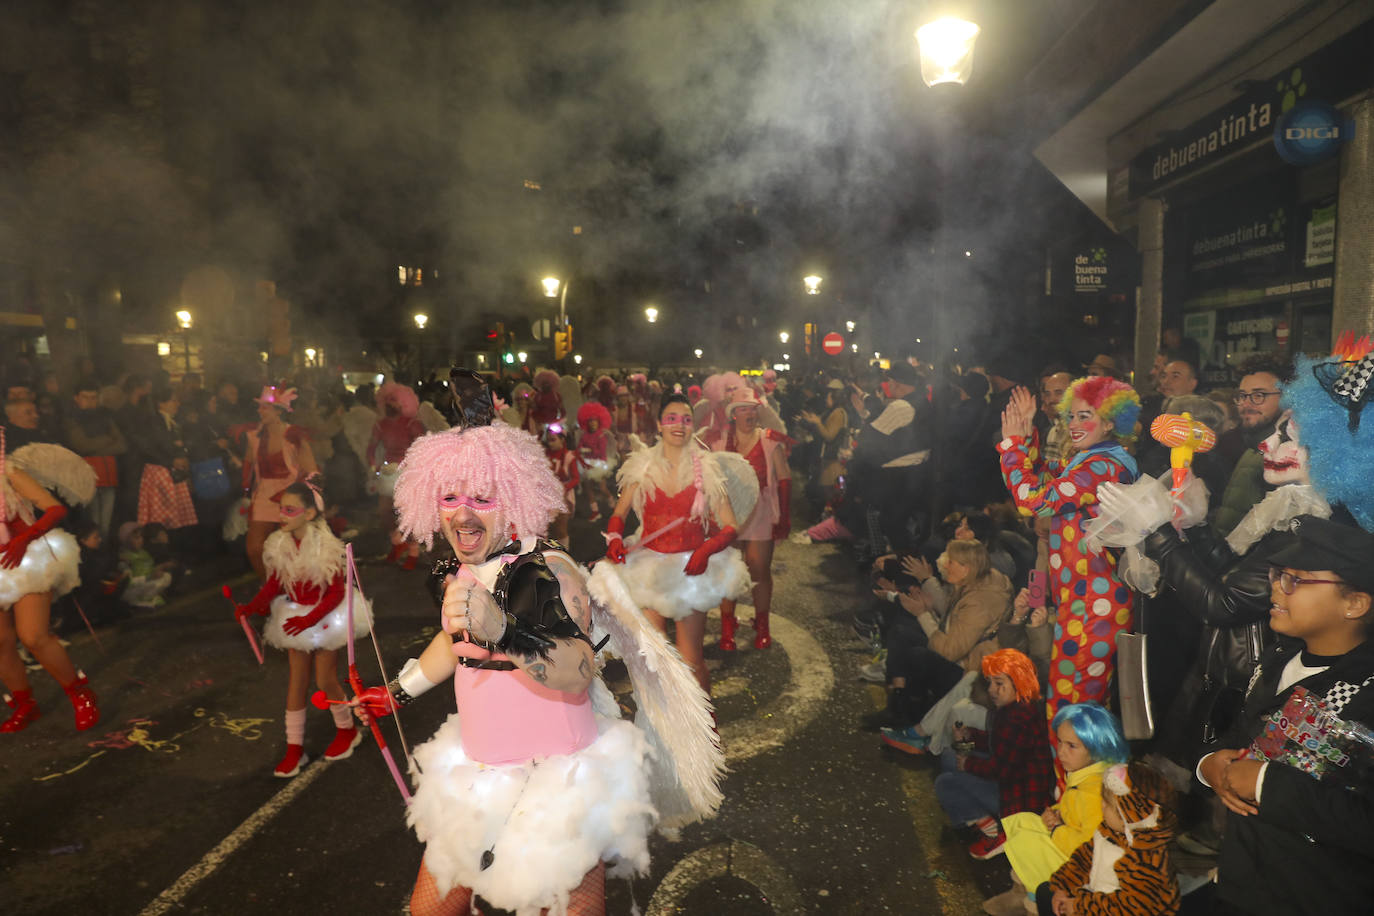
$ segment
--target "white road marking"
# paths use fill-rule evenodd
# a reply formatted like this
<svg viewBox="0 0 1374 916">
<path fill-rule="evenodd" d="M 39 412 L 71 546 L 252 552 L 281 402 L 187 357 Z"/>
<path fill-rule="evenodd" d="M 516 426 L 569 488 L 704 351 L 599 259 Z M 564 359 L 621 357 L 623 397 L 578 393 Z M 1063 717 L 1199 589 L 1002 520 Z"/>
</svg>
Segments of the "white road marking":
<svg viewBox="0 0 1374 916">
<path fill-rule="evenodd" d="M 790 669 L 788 684 L 778 698 L 744 720 L 728 723 L 720 728 L 728 764 L 734 765 L 760 754 L 780 747 L 818 715 L 825 700 L 834 690 L 834 672 L 827 654 L 819 642 L 804 628 L 773 612 L 769 618 L 774 647 L 785 649 Z"/>
<path fill-rule="evenodd" d="M 702 848 L 683 858 L 664 878 L 649 901 L 645 916 L 674 916 L 682 912 L 688 894 L 697 886 L 715 877 L 732 876 L 753 885 L 775 912 L 789 914 L 806 912 L 801 896 L 782 868 L 775 863 L 759 848 L 743 841 L 731 840 Z"/>
<path fill-rule="evenodd" d="M 200 883 L 220 867 L 236 850 L 247 842 L 321 775 L 329 767 L 325 761 L 318 760 L 308 765 L 282 789 L 246 819 L 231 833 L 141 911 L 140 916 L 160 916 L 171 911 Z"/>
</svg>

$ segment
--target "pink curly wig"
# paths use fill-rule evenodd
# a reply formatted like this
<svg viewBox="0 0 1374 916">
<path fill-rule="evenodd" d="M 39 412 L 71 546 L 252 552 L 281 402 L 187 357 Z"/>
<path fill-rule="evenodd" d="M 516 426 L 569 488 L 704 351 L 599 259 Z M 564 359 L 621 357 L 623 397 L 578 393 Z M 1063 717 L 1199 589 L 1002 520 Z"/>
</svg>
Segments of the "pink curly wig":
<svg viewBox="0 0 1374 916">
<path fill-rule="evenodd" d="M 533 376 L 533 383 L 535 388 L 541 390 L 548 390 L 555 389 L 558 384 L 559 378 L 557 373 L 550 369 L 541 369 Z"/>
<path fill-rule="evenodd" d="M 611 424 L 611 417 L 609 412 L 600 402 L 592 401 L 583 404 L 577 411 L 577 421 L 580 427 L 585 428 L 592 419 L 599 421 L 601 430 L 607 430 Z"/>
<path fill-rule="evenodd" d="M 493 497 L 520 538 L 544 536 L 552 518 L 565 509 L 563 487 L 548 465 L 544 450 L 531 434 L 500 423 L 491 426 L 448 430 L 423 436 L 410 447 L 401 463 L 394 494 L 399 529 L 406 537 L 422 542 L 428 549 L 440 527 L 439 500 L 448 493 Z"/>
<path fill-rule="evenodd" d="M 703 382 L 701 388 L 702 396 L 712 404 L 716 404 L 725 401 L 726 379 L 724 374 L 717 373 L 708 376 Z"/>
<path fill-rule="evenodd" d="M 1070 384 L 1058 406 L 1059 415 L 1067 423 L 1074 399 L 1080 399 L 1088 403 L 1099 416 L 1111 424 L 1111 434 L 1125 444 L 1133 442 L 1137 434 L 1137 422 L 1141 408 L 1139 396 L 1131 386 L 1108 376 L 1079 378 Z"/>
<path fill-rule="evenodd" d="M 384 413 L 388 405 L 395 406 L 402 416 L 409 418 L 416 416 L 419 405 L 418 397 L 412 388 L 395 382 L 386 382 L 376 392 L 375 399 L 378 411 Z"/>
</svg>

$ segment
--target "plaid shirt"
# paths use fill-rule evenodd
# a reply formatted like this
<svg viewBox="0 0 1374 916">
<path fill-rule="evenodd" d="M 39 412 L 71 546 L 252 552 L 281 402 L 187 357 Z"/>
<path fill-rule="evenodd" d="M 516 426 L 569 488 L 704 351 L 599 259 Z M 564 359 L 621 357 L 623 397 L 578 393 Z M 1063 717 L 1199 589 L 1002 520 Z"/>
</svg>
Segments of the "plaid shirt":
<svg viewBox="0 0 1374 916">
<path fill-rule="evenodd" d="M 962 768 L 966 773 L 997 781 L 1000 797 L 1000 813 L 1002 817 L 1024 811 L 1039 813 L 1052 803 L 1056 783 L 1052 755 L 1045 722 L 1045 705 L 1043 700 L 1016 702 L 991 712 L 992 723 L 987 738 L 989 757 L 967 757 Z"/>
</svg>

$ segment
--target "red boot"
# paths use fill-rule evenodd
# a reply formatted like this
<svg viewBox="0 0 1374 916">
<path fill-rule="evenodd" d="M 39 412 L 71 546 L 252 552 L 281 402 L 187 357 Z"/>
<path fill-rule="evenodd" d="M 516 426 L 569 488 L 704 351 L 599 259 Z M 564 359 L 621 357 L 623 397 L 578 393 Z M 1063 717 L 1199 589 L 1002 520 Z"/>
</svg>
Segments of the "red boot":
<svg viewBox="0 0 1374 916">
<path fill-rule="evenodd" d="M 771 639 L 769 629 L 769 611 L 756 611 L 753 625 L 755 633 L 753 644 L 754 649 L 768 649 L 771 645 Z"/>
<path fill-rule="evenodd" d="M 17 732 L 24 729 L 32 722 L 42 716 L 31 690 L 16 690 L 11 699 L 6 702 L 14 711 L 10 717 L 0 724 L 0 733 Z"/>
<path fill-rule="evenodd" d="M 737 627 L 737 620 L 733 610 L 728 611 L 721 609 L 721 634 L 718 647 L 723 651 L 730 652 L 736 651 L 735 635 Z"/>
<path fill-rule="evenodd" d="M 279 778 L 291 778 L 299 774 L 301 767 L 310 759 L 304 755 L 303 745 L 288 744 L 287 753 L 274 769 L 274 775 Z"/>
<path fill-rule="evenodd" d="M 342 760 L 352 755 L 354 749 L 362 740 L 362 732 L 356 728 L 337 729 L 335 736 L 326 750 L 324 756 L 325 760 L 329 761 Z"/>
<path fill-rule="evenodd" d="M 64 688 L 74 709 L 76 730 L 81 731 L 87 730 L 99 723 L 99 711 L 94 693 L 90 687 L 87 677 L 83 674 L 71 684 Z"/>
<path fill-rule="evenodd" d="M 418 559 L 418 555 L 407 555 L 404 561 L 401 565 L 401 570 L 410 571 L 417 569 Z"/>
<path fill-rule="evenodd" d="M 406 541 L 393 544 L 390 551 L 383 562 L 390 564 L 399 561 L 406 548 Z"/>
</svg>

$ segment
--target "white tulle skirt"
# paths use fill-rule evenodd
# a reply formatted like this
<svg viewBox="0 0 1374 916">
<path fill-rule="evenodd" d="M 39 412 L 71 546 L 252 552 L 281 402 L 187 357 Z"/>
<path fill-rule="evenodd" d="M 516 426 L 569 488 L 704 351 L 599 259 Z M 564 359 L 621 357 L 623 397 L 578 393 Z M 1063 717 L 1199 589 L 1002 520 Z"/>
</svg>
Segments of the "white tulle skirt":
<svg viewBox="0 0 1374 916">
<path fill-rule="evenodd" d="M 586 749 L 521 765 L 489 766 L 469 760 L 462 750 L 459 714 L 452 714 L 431 740 L 415 749 L 414 757 L 421 774 L 406 818 L 426 847 L 423 858 L 442 895 L 459 886 L 469 887 L 493 905 L 529 916 L 547 907 L 552 915 L 565 912 L 570 893 L 599 861 L 607 861 L 612 877 L 646 872 L 649 863 L 648 836 L 656 817 L 649 798 L 646 757 L 650 750 L 642 732 L 628 721 L 597 717 L 599 737 Z M 481 869 L 483 853 L 492 852 L 491 866 Z"/>
<path fill-rule="evenodd" d="M 283 594 L 272 600 L 269 618 L 263 630 L 264 643 L 279 649 L 294 649 L 308 652 L 320 649 L 337 650 L 347 645 L 347 597 L 332 610 L 312 626 L 293 636 L 285 633 L 283 623 L 293 617 L 309 613 L 313 606 L 293 602 Z M 354 637 L 367 636 L 372 620 L 370 603 L 360 594 L 354 591 Z"/>
<path fill-rule="evenodd" d="M 612 475 L 616 467 L 616 461 L 604 459 L 590 459 L 582 473 L 583 478 L 593 481 L 603 480 Z"/>
<path fill-rule="evenodd" d="M 400 463 L 386 462 L 381 465 L 374 474 L 376 485 L 376 493 L 389 498 L 393 496 L 399 473 Z"/>
<path fill-rule="evenodd" d="M 18 567 L 11 569 L 0 567 L 0 608 L 9 608 L 26 594 L 39 594 L 51 591 L 54 598 L 64 595 L 79 585 L 80 548 L 74 537 L 64 530 L 56 529 L 47 532 L 29 544 Z"/>
<path fill-rule="evenodd" d="M 697 576 L 687 576 L 684 570 L 692 552 L 662 553 L 646 548 L 631 553 L 619 573 L 635 602 L 642 608 L 650 608 L 665 617 L 677 620 L 697 611 L 706 611 L 719 605 L 722 600 L 746 598 L 751 594 L 752 581 L 739 549 L 728 548 L 710 556 L 706 572 Z"/>
</svg>

